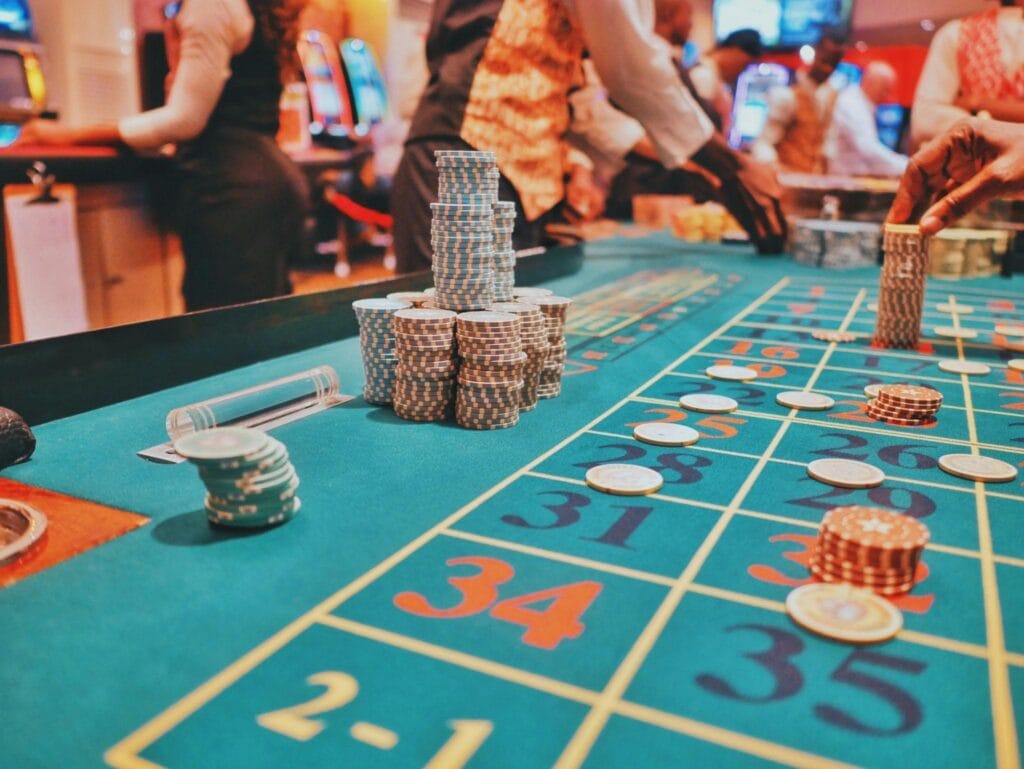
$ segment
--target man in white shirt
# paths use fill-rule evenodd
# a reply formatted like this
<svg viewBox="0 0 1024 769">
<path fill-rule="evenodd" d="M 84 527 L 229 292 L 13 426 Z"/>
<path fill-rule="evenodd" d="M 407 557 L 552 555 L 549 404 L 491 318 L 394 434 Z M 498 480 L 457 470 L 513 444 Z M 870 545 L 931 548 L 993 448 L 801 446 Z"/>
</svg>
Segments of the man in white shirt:
<svg viewBox="0 0 1024 769">
<path fill-rule="evenodd" d="M 915 146 L 943 133 L 958 121 L 973 114 L 985 113 L 998 120 L 1024 123 L 1024 13 L 1021 6 L 1024 0 L 1001 0 L 1001 6 L 964 19 L 948 22 L 934 36 L 917 86 L 911 120 L 911 139 Z"/>
<path fill-rule="evenodd" d="M 838 31 L 824 30 L 821 39 L 815 48 L 814 58 L 809 68 L 797 72 L 792 86 L 773 88 L 768 97 L 768 115 L 762 134 L 752 147 L 753 156 L 762 162 L 775 164 L 784 170 L 806 173 L 824 173 L 826 169 L 826 139 L 829 133 L 833 110 L 838 94 L 828 81 L 845 54 L 845 40 Z"/>
<path fill-rule="evenodd" d="M 896 71 L 885 62 L 875 61 L 865 66 L 861 84 L 848 86 L 838 96 L 833 116 L 833 134 L 828 169 L 830 173 L 863 176 L 900 176 L 908 163 L 907 157 L 888 148 L 879 139 L 876 122 L 876 112 L 878 105 L 891 101 L 896 83 Z"/>
</svg>

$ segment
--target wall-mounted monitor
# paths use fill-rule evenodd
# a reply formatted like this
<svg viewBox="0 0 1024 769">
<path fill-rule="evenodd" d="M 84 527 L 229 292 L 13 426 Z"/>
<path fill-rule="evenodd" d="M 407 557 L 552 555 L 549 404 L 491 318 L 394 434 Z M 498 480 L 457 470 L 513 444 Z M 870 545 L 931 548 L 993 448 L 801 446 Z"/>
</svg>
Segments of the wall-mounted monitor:
<svg viewBox="0 0 1024 769">
<path fill-rule="evenodd" d="M 818 42 L 823 28 L 836 28 L 849 32 L 854 0 L 714 0 L 713 13 L 716 39 L 721 40 L 736 29 L 753 28 L 758 30 L 766 47 L 773 49 L 793 49 L 808 44 L 812 45 Z"/>
<path fill-rule="evenodd" d="M 31 15 L 27 0 L 0 0 L 0 38 L 32 39 L 34 34 Z"/>
<path fill-rule="evenodd" d="M 354 38 L 344 40 L 340 48 L 341 57 L 357 122 L 357 131 L 366 131 L 371 126 L 384 121 L 388 113 L 388 100 L 386 87 L 375 55 L 372 49 L 365 41 Z"/>
</svg>

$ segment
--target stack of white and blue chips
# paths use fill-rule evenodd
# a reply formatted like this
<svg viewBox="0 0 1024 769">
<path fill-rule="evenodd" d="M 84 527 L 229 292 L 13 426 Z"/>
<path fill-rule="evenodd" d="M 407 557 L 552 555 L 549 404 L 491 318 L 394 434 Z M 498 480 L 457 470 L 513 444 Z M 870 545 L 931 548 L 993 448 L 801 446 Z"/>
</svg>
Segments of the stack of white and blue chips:
<svg viewBox="0 0 1024 769">
<path fill-rule="evenodd" d="M 514 203 L 510 201 L 499 201 L 494 203 L 494 215 L 495 219 L 494 236 L 495 250 L 493 260 L 493 282 L 494 302 L 511 302 L 514 298 L 512 293 L 515 285 L 515 264 L 516 258 L 513 243 L 513 234 L 516 212 Z"/>
<path fill-rule="evenodd" d="M 438 308 L 460 312 L 480 309 L 494 300 L 495 219 L 493 206 L 497 202 L 499 175 L 494 152 L 458 151 L 436 151 L 435 156 L 439 175 L 438 202 L 432 204 L 432 265 Z"/>
<path fill-rule="evenodd" d="M 395 369 L 397 362 L 395 347 L 394 312 L 412 307 L 411 302 L 380 298 L 373 298 L 354 301 L 353 306 L 360 327 L 360 345 L 365 377 L 364 386 L 364 399 L 372 405 L 391 405 L 393 400 L 396 377 Z"/>
<path fill-rule="evenodd" d="M 301 502 L 297 494 L 299 479 L 285 446 L 262 431 L 250 428 L 224 427 L 195 432 L 174 442 L 175 451 L 198 467 L 200 477 L 207 489 L 204 505 L 208 520 L 213 524 L 230 527 L 259 528 L 280 524 L 292 519 L 300 510 Z"/>
</svg>

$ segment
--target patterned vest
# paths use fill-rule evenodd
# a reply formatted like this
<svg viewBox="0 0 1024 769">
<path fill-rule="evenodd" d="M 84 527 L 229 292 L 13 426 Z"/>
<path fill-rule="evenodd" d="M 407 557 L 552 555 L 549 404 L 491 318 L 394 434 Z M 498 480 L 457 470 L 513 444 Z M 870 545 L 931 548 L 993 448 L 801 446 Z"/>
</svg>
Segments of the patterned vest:
<svg viewBox="0 0 1024 769">
<path fill-rule="evenodd" d="M 804 173 L 825 173 L 824 143 L 831 120 L 837 95 L 835 91 L 831 93 L 824 115 L 819 115 L 814 88 L 797 83 L 793 87 L 796 105 L 793 119 L 783 138 L 776 147 L 779 163 L 787 170 Z"/>
<path fill-rule="evenodd" d="M 582 35 L 558 0 L 505 0 L 474 75 L 459 136 L 476 149 L 495 151 L 501 172 L 517 188 L 527 219 L 534 220 L 555 206 L 564 197 L 562 138 L 569 125 L 568 92 L 577 78 L 584 45 Z"/>
<path fill-rule="evenodd" d="M 999 8 L 993 8 L 987 11 L 964 19 L 961 24 L 957 53 L 957 63 L 959 71 L 961 91 L 968 96 L 981 96 L 993 98 L 1024 98 L 1024 70 L 1008 74 L 1003 67 L 998 32 Z"/>
</svg>

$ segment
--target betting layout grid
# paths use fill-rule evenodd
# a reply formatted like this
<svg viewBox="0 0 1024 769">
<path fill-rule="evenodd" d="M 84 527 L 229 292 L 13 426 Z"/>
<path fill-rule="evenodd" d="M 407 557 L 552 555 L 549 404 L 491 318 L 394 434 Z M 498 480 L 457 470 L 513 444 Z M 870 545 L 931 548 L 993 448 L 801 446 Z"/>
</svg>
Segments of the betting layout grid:
<svg viewBox="0 0 1024 769">
<path fill-rule="evenodd" d="M 782 282 L 627 398 L 424 536 L 404 557 L 373 576 L 406 623 L 373 627 L 348 617 L 360 617 L 359 584 L 334 598 L 348 610 L 320 621 L 364 639 L 415 652 L 409 664 L 435 659 L 451 663 L 456 688 L 462 672 L 484 673 L 507 703 L 553 718 L 555 744 L 533 743 L 535 766 L 575 766 L 592 753 L 605 756 L 640 736 L 652 748 L 739 762 L 736 751 L 788 765 L 815 765 L 818 755 L 867 765 L 899 755 L 906 766 L 1017 765 L 1010 685 L 1019 693 L 1024 635 L 1019 619 L 1001 612 L 999 598 L 1022 584 L 1023 546 L 1012 516 L 1023 496 L 1018 485 L 980 488 L 937 471 L 937 457 L 956 447 L 1022 460 L 1021 451 L 986 442 L 986 434 L 1004 435 L 1013 413 L 970 406 L 979 383 L 931 373 L 941 355 L 965 353 L 964 340 L 936 342 L 922 354 L 892 353 L 815 341 L 808 330 L 818 326 L 873 324 L 869 291 Z M 923 560 L 920 588 L 896 601 L 908 620 L 898 640 L 865 649 L 836 645 L 802 632 L 785 620 L 782 598 L 804 583 L 819 519 L 827 508 L 857 500 L 897 509 L 927 522 L 934 535 Z M 911 373 L 942 389 L 948 403 L 935 427 L 927 429 L 881 427 L 866 417 L 865 378 L 905 381 Z M 610 498 L 580 486 L 585 468 L 617 459 L 647 462 L 667 478 L 662 493 L 637 500 Z M 831 489 L 806 478 L 806 462 L 821 455 L 870 460 L 887 469 L 887 483 L 870 490 Z M 458 607 L 436 607 L 403 575 L 428 540 L 436 546 L 430 557 L 446 562 L 464 600 Z M 657 450 L 629 441 L 629 427 L 652 418 L 689 423 L 701 431 L 701 443 L 683 450 Z M 458 625 L 498 621 L 525 627 L 517 647 L 497 650 L 485 660 L 460 646 Z M 581 679 L 562 681 L 557 661 L 534 652 L 565 652 L 584 631 L 598 639 L 589 654 L 611 645 L 627 657 L 599 655 Z M 499 737 L 489 720 L 449 721 L 441 749 L 468 758 Z M 623 582 L 631 586 L 628 602 L 650 611 L 649 624 L 608 633 L 597 597 L 617 594 Z M 774 392 L 801 387 L 835 393 L 841 407 L 826 414 L 793 414 L 774 406 Z M 741 402 L 741 410 L 723 417 L 684 414 L 675 400 L 691 392 L 726 392 Z M 755 383 L 710 382 L 703 373 L 710 362 L 751 365 L 760 373 Z M 564 572 L 563 584 L 530 584 L 528 564 L 535 558 L 548 562 L 548 578 Z M 290 735 L 286 710 L 261 715 L 263 725 L 300 740 L 301 725 Z M 969 440 L 947 436 L 938 428 L 957 417 L 969 423 Z M 544 599 L 561 606 L 559 622 L 539 622 Z M 1003 320 L 1017 318 L 1010 299 L 987 302 Z M 754 659 L 761 687 L 730 666 Z M 714 481 L 724 473 L 747 479 L 740 488 Z M 1002 353 L 982 346 L 969 353 L 1000 361 Z M 988 385 L 1001 392 L 1019 381 L 995 364 L 1009 384 Z M 357 641 L 355 658 L 337 663 L 357 667 L 365 649 Z M 937 733 L 943 734 L 943 755 L 930 750 Z"/>
</svg>

